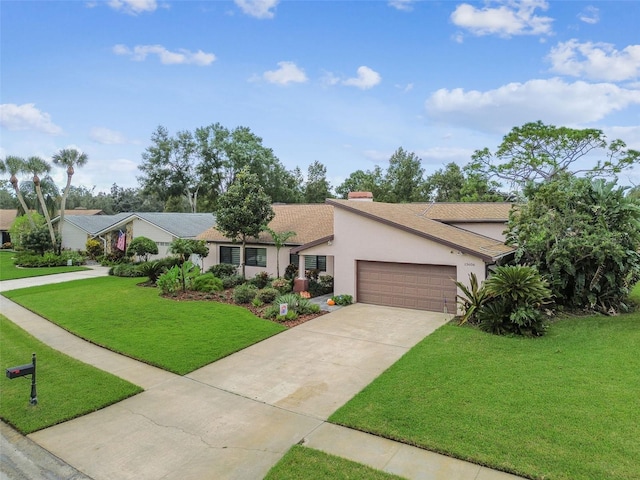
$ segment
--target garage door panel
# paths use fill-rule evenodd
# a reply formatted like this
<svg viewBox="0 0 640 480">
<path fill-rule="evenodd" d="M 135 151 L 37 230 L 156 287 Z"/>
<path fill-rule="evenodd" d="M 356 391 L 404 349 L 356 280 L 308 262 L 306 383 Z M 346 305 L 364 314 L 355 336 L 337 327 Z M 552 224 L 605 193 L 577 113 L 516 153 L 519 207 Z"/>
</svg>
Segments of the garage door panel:
<svg viewBox="0 0 640 480">
<path fill-rule="evenodd" d="M 357 262 L 357 301 L 364 303 L 437 311 L 455 312 L 456 306 L 456 288 L 453 281 L 456 277 L 456 266 L 450 266 L 361 261 Z"/>
</svg>

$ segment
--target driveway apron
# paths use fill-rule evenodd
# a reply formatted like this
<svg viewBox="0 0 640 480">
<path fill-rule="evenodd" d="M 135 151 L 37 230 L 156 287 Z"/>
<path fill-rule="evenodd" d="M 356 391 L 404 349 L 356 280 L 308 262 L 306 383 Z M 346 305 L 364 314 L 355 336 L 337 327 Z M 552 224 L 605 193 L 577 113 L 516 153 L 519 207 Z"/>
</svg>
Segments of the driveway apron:
<svg viewBox="0 0 640 480">
<path fill-rule="evenodd" d="M 260 479 L 295 444 L 302 441 L 322 425 L 327 417 L 396 361 L 415 344 L 448 320 L 445 315 L 426 312 L 356 304 L 316 318 L 182 377 L 149 367 L 150 381 L 141 381 L 146 371 L 141 370 L 130 376 L 126 374 L 127 368 L 105 355 L 87 353 L 82 360 L 122 377 L 134 379 L 146 389 L 143 393 L 91 414 L 30 434 L 29 438 L 95 480 L 132 479 Z M 59 336 L 50 332 L 51 324 L 46 321 L 39 327 L 34 319 L 12 306 L 8 318 L 24 317 L 23 328 L 37 335 L 40 328 L 51 341 Z M 80 352 L 70 339 L 69 348 L 59 339 L 55 347 L 73 356 Z"/>
</svg>

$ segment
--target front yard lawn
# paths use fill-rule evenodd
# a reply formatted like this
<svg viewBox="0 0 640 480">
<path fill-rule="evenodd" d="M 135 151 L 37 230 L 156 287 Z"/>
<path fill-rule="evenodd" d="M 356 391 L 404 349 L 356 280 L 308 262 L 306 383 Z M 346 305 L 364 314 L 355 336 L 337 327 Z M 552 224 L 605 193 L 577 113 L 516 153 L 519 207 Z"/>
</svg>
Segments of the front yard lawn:
<svg viewBox="0 0 640 480">
<path fill-rule="evenodd" d="M 264 480 L 343 480 L 356 479 L 379 480 L 400 480 L 400 477 L 342 458 L 313 449 L 297 445 L 294 445 L 285 455 L 268 473 Z"/>
<path fill-rule="evenodd" d="M 241 307 L 210 301 L 178 301 L 159 297 L 159 289 L 137 286 L 141 278 L 99 277 L 90 279 L 33 287 L 5 292 L 5 296 L 86 340 L 178 374 L 185 374 L 285 330 L 283 326 L 257 317 Z"/>
<path fill-rule="evenodd" d="M 14 252 L 10 251 L 0 252 L 0 281 L 32 277 L 46 275 L 78 271 L 87 270 L 87 267 L 77 266 L 44 267 L 38 268 L 19 268 L 14 265 L 13 260 Z"/>
<path fill-rule="evenodd" d="M 640 313 L 610 317 L 569 318 L 555 322 L 545 337 L 535 339 L 496 337 L 471 328 L 446 325 L 426 338 L 331 417 L 330 421 L 415 445 L 480 464 L 537 479 L 591 480 L 596 479 L 637 479 L 640 471 L 640 408 Z"/>
<path fill-rule="evenodd" d="M 4 368 L 31 363 L 33 353 L 37 353 L 36 376 L 38 405 L 32 406 L 29 402 L 31 390 L 31 376 L 9 379 L 4 376 L 1 380 L 2 401 L 0 403 L 0 418 L 25 434 L 45 428 L 100 409 L 141 392 L 141 388 L 124 380 L 67 356 L 45 345 L 11 322 L 0 314 L 0 337 L 2 341 L 2 348 L 0 352 L 0 362 Z"/>
</svg>

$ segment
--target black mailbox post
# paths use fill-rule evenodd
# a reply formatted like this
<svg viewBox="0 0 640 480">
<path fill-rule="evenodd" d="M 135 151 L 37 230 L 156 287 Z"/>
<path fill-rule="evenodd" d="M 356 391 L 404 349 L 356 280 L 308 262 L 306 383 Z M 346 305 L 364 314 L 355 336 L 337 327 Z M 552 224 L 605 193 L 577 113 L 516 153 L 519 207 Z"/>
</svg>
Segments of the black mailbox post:
<svg viewBox="0 0 640 480">
<path fill-rule="evenodd" d="M 35 405 L 39 402 L 37 401 L 36 384 L 36 355 L 37 354 L 33 353 L 32 358 L 32 363 L 8 368 L 6 370 L 6 374 L 7 378 L 12 379 L 29 375 L 31 375 L 31 389 L 30 404 Z"/>
</svg>

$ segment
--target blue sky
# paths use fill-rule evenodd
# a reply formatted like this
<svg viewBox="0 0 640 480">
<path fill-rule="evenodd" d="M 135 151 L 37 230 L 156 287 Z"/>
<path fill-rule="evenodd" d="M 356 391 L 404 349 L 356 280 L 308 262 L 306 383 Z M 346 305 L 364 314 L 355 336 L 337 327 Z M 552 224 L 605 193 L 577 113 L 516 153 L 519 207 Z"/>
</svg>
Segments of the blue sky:
<svg viewBox="0 0 640 480">
<path fill-rule="evenodd" d="M 610 140 L 620 137 L 631 148 L 640 149 L 640 1 L 605 1 L 601 2 L 524 0 L 478 2 L 394 0 L 390 1 L 262 0 L 206 1 L 117 0 L 89 1 L 1 1 L 1 24 L 0 155 L 39 156 L 48 159 L 62 148 L 75 147 L 89 154 L 89 164 L 75 172 L 74 184 L 107 191 L 114 182 L 123 187 L 137 186 L 138 165 L 157 125 L 167 126 L 171 134 L 219 122 L 226 127 L 248 126 L 289 170 L 299 166 L 304 172 L 315 159 L 325 164 L 329 180 L 335 187 L 356 169 L 386 168 L 389 157 L 399 146 L 419 156 L 428 175 L 452 161 L 465 166 L 474 150 L 486 147 L 494 151 L 510 128 L 535 120 L 559 126 L 602 129 Z M 640 168 L 620 175 L 621 184 L 640 184 Z M 63 170 L 54 168 L 53 178 L 62 186 Z"/>
</svg>

